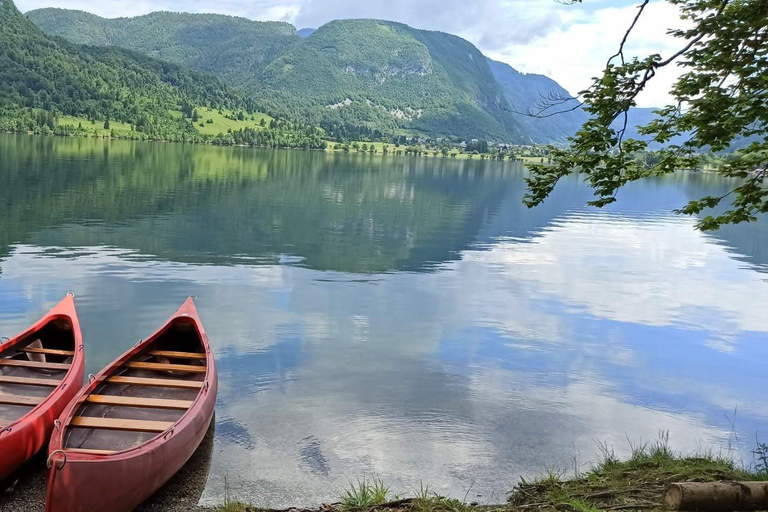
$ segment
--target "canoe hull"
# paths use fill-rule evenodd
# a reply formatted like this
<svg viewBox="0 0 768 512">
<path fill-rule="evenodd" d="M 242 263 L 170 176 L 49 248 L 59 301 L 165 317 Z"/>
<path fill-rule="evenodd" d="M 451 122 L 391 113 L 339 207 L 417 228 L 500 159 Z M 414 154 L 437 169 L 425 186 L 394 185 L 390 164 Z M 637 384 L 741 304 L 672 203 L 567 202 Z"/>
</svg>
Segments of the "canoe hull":
<svg viewBox="0 0 768 512">
<path fill-rule="evenodd" d="M 94 391 L 102 382 L 154 340 L 163 329 L 116 360 L 81 390 L 60 418 L 65 428 L 53 434 L 49 449 L 50 468 L 48 472 L 46 512 L 131 512 L 170 480 L 192 456 L 204 438 L 214 416 L 218 382 L 214 359 L 205 332 L 190 298 L 169 321 L 183 317 L 194 320 L 206 355 L 207 370 L 203 386 L 193 404 L 172 427 L 149 441 L 130 450 L 109 455 L 97 455 L 79 452 L 75 449 L 66 449 L 66 459 L 61 451 L 64 445 L 66 426 L 78 409 L 80 400 Z"/>
<path fill-rule="evenodd" d="M 64 319 L 71 323 L 75 342 L 75 354 L 69 371 L 59 384 L 42 403 L 16 422 L 0 431 L 0 482 L 9 477 L 44 447 L 51 437 L 55 421 L 81 388 L 85 370 L 85 362 L 82 336 L 79 321 L 76 312 L 73 297 L 68 295 L 65 299 L 27 331 L 15 337 L 1 347 L 3 351 L 21 343 L 31 335 L 53 320 Z"/>
<path fill-rule="evenodd" d="M 110 458 L 106 460 L 68 460 L 61 470 L 57 470 L 55 460 L 54 467 L 49 470 L 46 508 L 48 512 L 131 512 L 158 490 L 179 471 L 192 456 L 202 441 L 212 421 L 216 394 L 216 383 L 207 390 L 210 400 L 206 400 L 205 410 L 191 418 L 187 425 L 177 425 L 176 430 L 164 443 L 131 456 Z"/>
</svg>

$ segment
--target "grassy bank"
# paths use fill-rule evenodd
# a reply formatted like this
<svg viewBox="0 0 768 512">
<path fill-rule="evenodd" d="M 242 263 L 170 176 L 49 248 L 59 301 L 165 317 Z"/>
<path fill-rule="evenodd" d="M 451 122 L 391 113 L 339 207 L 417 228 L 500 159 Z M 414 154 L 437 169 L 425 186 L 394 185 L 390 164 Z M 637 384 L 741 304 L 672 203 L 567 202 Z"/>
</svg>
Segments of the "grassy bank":
<svg viewBox="0 0 768 512">
<path fill-rule="evenodd" d="M 243 119 L 238 119 L 238 112 L 226 109 L 218 110 L 200 106 L 195 109 L 198 114 L 198 123 L 191 123 L 200 134 L 213 136 L 231 131 L 235 131 L 242 130 L 246 128 L 261 129 L 269 126 L 273 118 L 263 113 L 256 113 L 244 116 Z M 183 117 L 182 111 L 170 111 L 171 115 L 177 118 Z"/>
<path fill-rule="evenodd" d="M 394 495 L 380 479 L 362 479 L 350 485 L 335 505 L 324 505 L 310 512 L 497 512 L 525 512 L 535 510 L 566 512 L 629 511 L 664 511 L 663 495 L 667 485 L 676 482 L 751 481 L 768 481 L 767 449 L 756 452 L 756 463 L 749 470 L 740 468 L 732 459 L 715 453 L 698 454 L 690 456 L 674 453 L 663 437 L 659 442 L 632 447 L 632 454 L 628 460 L 618 460 L 610 449 L 601 446 L 601 460 L 584 471 L 570 469 L 570 477 L 567 471 L 548 471 L 540 478 L 529 481 L 522 478 L 510 492 L 506 503 L 482 505 L 436 495 L 423 485 L 416 491 L 405 497 Z M 231 501 L 214 512 L 273 512 Z"/>
<path fill-rule="evenodd" d="M 214 136 L 245 129 L 245 128 L 262 129 L 269 126 L 273 118 L 265 114 L 257 113 L 244 116 L 242 120 L 238 120 L 238 112 L 226 109 L 218 110 L 200 106 L 194 109 L 198 114 L 198 122 L 194 123 L 190 122 L 191 126 L 199 133 L 206 136 Z M 68 126 L 74 129 L 83 129 L 89 136 L 130 138 L 136 133 L 130 124 L 113 121 L 109 121 L 109 128 L 104 128 L 104 121 L 92 122 L 84 117 L 69 116 L 65 115 L 57 118 L 57 125 Z M 169 111 L 170 116 L 176 119 L 182 119 L 184 115 L 180 110 Z"/>
</svg>

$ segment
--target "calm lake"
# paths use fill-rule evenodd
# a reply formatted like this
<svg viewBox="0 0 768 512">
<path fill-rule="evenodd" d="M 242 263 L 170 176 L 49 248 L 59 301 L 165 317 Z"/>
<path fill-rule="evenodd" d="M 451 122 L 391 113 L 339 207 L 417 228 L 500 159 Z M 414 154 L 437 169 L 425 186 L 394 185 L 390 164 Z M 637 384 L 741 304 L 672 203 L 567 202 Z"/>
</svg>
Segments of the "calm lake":
<svg viewBox="0 0 768 512">
<path fill-rule="evenodd" d="M 0 335 L 10 336 L 26 327 L 71 290 L 75 292 L 85 338 L 88 372 L 95 373 L 138 340 L 156 329 L 190 295 L 194 295 L 217 357 L 220 378 L 215 437 L 202 503 L 221 502 L 226 484 L 231 496 L 265 506 L 313 505 L 335 501 L 351 479 L 377 474 L 400 495 L 427 483 L 437 492 L 484 503 L 501 501 L 519 477 L 594 461 L 601 440 L 624 456 L 629 450 L 627 439 L 650 442 L 667 429 L 673 446 L 682 450 L 735 447 L 734 455 L 749 465 L 756 434 L 768 439 L 768 396 L 765 392 L 768 331 L 768 220 L 705 234 L 694 230 L 694 220 L 670 212 L 699 196 L 725 193 L 731 184 L 711 174 L 685 173 L 635 185 L 621 192 L 618 203 L 602 211 L 584 206 L 592 192 L 576 178 L 564 181 L 545 205 L 530 211 L 521 204 L 526 172 L 520 163 L 334 154 L 2 135 L 0 139 Z"/>
</svg>

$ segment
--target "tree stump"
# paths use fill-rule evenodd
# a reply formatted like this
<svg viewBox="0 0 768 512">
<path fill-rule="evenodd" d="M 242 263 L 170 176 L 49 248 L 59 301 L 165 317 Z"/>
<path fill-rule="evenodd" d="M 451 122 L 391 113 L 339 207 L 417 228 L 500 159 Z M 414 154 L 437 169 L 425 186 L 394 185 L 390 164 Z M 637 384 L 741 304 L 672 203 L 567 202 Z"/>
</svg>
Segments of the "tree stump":
<svg viewBox="0 0 768 512">
<path fill-rule="evenodd" d="M 768 482 L 715 482 L 713 483 L 680 483 L 670 484 L 665 492 L 664 502 L 668 509 L 673 510 L 705 512 L 719 512 L 768 510 Z"/>
</svg>

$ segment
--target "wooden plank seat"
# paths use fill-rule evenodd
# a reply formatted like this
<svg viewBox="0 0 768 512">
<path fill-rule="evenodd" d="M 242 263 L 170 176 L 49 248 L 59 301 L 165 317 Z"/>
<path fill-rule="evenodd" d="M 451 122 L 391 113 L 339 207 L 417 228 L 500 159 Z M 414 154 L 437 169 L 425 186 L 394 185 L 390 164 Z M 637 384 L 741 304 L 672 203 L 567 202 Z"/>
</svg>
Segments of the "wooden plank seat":
<svg viewBox="0 0 768 512">
<path fill-rule="evenodd" d="M 165 399 L 161 399 L 105 395 L 89 395 L 86 399 L 87 403 L 106 405 L 132 407 L 156 409 L 181 410 L 189 409 L 192 405 L 194 401 Z"/>
<path fill-rule="evenodd" d="M 111 450 L 92 449 L 78 448 L 66 448 L 65 450 L 68 452 L 83 453 L 83 454 L 106 455 L 110 455 L 118 452 Z"/>
<path fill-rule="evenodd" d="M 171 359 L 181 359 L 198 360 L 202 360 L 206 359 L 206 354 L 202 353 L 181 352 L 175 351 L 169 351 L 160 350 L 148 352 L 148 355 L 156 357 L 165 357 Z"/>
<path fill-rule="evenodd" d="M 173 371 L 193 373 L 206 373 L 206 366 L 199 366 L 161 363 L 141 362 L 128 362 L 125 366 L 132 369 L 154 370 L 159 371 Z"/>
<path fill-rule="evenodd" d="M 53 355 L 62 356 L 74 356 L 76 352 L 72 351 L 52 349 L 41 348 L 29 347 L 24 348 L 20 349 L 21 352 L 35 354 Z"/>
<path fill-rule="evenodd" d="M 107 430 L 160 433 L 164 432 L 173 426 L 173 422 L 156 421 L 134 420 L 115 418 L 89 417 L 80 416 L 72 418 L 69 427 Z"/>
<path fill-rule="evenodd" d="M 0 375 L 0 384 L 6 384 L 23 385 L 43 387 L 55 387 L 60 384 L 60 380 L 46 379 Z"/>
<path fill-rule="evenodd" d="M 36 406 L 47 397 L 36 397 L 28 396 L 12 395 L 4 394 L 0 393 L 0 404 L 6 405 L 27 406 Z"/>
<path fill-rule="evenodd" d="M 12 359 L 0 359 L 0 366 L 31 368 L 49 370 L 63 370 L 65 371 L 69 369 L 71 365 L 67 363 L 51 363 L 43 362 Z"/>
<path fill-rule="evenodd" d="M 197 381 L 190 381 L 178 379 L 161 379 L 123 376 L 116 376 L 105 379 L 108 383 L 139 386 L 154 387 L 163 387 L 183 389 L 201 389 L 203 385 L 203 382 Z"/>
</svg>

